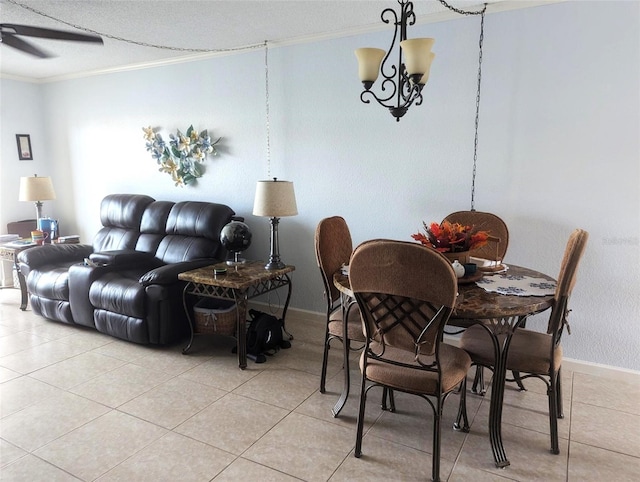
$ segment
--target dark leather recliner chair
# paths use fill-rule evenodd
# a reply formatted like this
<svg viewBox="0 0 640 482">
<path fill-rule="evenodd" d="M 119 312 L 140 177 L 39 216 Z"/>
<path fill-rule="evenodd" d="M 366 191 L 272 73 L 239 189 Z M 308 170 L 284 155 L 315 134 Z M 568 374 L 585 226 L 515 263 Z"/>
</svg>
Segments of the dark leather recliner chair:
<svg viewBox="0 0 640 482">
<path fill-rule="evenodd" d="M 218 262 L 226 257 L 226 251 L 218 239 L 221 229 L 234 218 L 234 212 L 227 206 L 215 203 L 154 201 L 150 196 L 117 194 L 106 196 L 101 205 L 101 219 L 103 227 L 96 235 L 92 246 L 84 245 L 47 245 L 23 251 L 19 257 L 20 269 L 25 275 L 33 311 L 53 320 L 93 327 L 99 331 L 125 340 L 146 344 L 167 344 L 179 340 L 188 330 L 182 299 L 183 283 L 176 278 L 179 273 Z M 90 258 L 90 266 L 83 262 L 85 258 Z"/>
</svg>

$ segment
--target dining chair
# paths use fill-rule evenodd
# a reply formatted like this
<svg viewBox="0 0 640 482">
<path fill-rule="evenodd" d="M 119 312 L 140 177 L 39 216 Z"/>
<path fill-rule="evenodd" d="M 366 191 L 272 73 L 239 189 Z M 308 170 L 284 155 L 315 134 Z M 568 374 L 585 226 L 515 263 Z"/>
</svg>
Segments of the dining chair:
<svg viewBox="0 0 640 482">
<path fill-rule="evenodd" d="M 500 265 L 506 254 L 509 243 L 509 231 L 507 226 L 503 219 L 493 213 L 472 210 L 468 211 L 460 211 L 454 212 L 446 216 L 443 221 L 475 226 L 477 229 L 489 231 L 488 243 L 484 246 L 475 249 L 470 252 L 470 256 L 496 262 L 497 265 Z"/>
<path fill-rule="evenodd" d="M 547 387 L 551 445 L 551 453 L 559 454 L 557 419 L 563 417 L 561 386 L 561 374 L 562 352 L 561 339 L 565 326 L 570 334 L 567 317 L 569 313 L 568 302 L 575 284 L 577 268 L 585 250 L 588 237 L 588 232 L 577 228 L 569 237 L 562 261 L 554 297 L 554 301 L 546 332 L 535 331 L 524 328 L 516 329 L 509 341 L 503 336 L 499 338 L 500 343 L 507 343 L 508 350 L 506 368 L 524 379 L 533 377 L 543 380 Z M 467 329 L 462 335 L 459 346 L 470 354 L 473 364 L 493 369 L 495 365 L 494 344 L 485 326 L 478 324 Z"/>
<path fill-rule="evenodd" d="M 457 278 L 449 261 L 439 253 L 411 242 L 384 240 L 372 240 L 357 246 L 350 263 L 350 283 L 364 322 L 366 337 L 365 347 L 359 363 L 362 374 L 355 452 L 357 458 L 361 457 L 364 419 L 367 393 L 374 387 L 417 395 L 429 402 L 433 413 L 432 479 L 439 480 L 442 405 L 448 395 L 460 387 L 460 416 L 464 418 L 466 428 L 466 374 L 471 365 L 471 359 L 464 350 L 442 342 L 442 333 L 454 306 L 457 293 Z"/>
<path fill-rule="evenodd" d="M 333 340 L 340 340 L 344 345 L 343 367 L 345 374 L 345 387 L 341 398 L 332 411 L 334 416 L 338 415 L 344 404 L 348 395 L 350 381 L 348 352 L 351 348 L 351 342 L 355 341 L 364 344 L 365 339 L 360 314 L 354 301 L 342 306 L 340 293 L 333 282 L 333 275 L 349 262 L 353 250 L 351 234 L 346 221 L 341 216 L 333 216 L 322 219 L 317 225 L 315 235 L 315 251 L 317 263 L 321 273 L 324 287 L 324 295 L 326 302 L 326 316 L 323 358 L 320 383 L 320 392 L 325 393 L 326 378 L 329 350 Z"/>
<path fill-rule="evenodd" d="M 443 221 L 474 226 L 479 229 L 489 231 L 488 244 L 470 251 L 470 256 L 490 261 L 497 267 L 501 266 L 506 254 L 509 243 L 509 230 L 504 220 L 494 213 L 470 210 L 468 211 L 456 211 L 446 216 Z M 482 367 L 478 365 L 472 386 L 473 393 L 483 394 L 486 392 Z M 460 334 L 463 330 L 476 323 L 476 320 L 456 319 L 451 319 L 449 325 L 460 329 L 453 331 L 446 331 L 446 334 L 455 335 Z M 525 389 L 520 378 L 514 373 L 514 379 L 521 390 Z"/>
</svg>

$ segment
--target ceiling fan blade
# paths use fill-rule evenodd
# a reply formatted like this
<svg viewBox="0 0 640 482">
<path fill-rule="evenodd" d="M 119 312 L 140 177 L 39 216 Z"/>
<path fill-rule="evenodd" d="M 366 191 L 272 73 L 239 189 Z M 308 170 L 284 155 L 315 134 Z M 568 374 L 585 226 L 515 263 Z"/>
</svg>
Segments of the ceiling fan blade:
<svg viewBox="0 0 640 482">
<path fill-rule="evenodd" d="M 96 35 L 82 34 L 67 31 L 28 26 L 15 24 L 0 24 L 0 28 L 5 32 L 10 28 L 10 34 L 44 38 L 61 40 L 65 40 L 86 42 L 103 43 L 102 37 Z"/>
<path fill-rule="evenodd" d="M 31 44 L 7 32 L 2 32 L 1 43 L 10 46 L 16 49 L 30 54 L 36 56 L 40 58 L 49 58 L 53 56 L 37 48 Z"/>
</svg>

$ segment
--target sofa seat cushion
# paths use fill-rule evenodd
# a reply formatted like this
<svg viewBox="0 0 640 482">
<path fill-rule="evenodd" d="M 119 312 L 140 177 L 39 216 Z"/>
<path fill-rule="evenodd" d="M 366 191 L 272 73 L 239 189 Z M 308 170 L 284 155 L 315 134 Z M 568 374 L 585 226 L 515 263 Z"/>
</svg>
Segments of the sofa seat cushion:
<svg viewBox="0 0 640 482">
<path fill-rule="evenodd" d="M 139 283 L 139 279 L 142 273 L 137 270 L 130 270 L 128 271 L 117 271 L 107 273 L 96 280 L 92 283 L 89 292 L 89 299 L 92 305 L 98 310 L 104 310 L 115 313 L 118 313 L 126 317 L 145 318 L 146 314 L 145 305 L 145 287 Z"/>
<path fill-rule="evenodd" d="M 32 270 L 27 277 L 28 292 L 39 297 L 54 300 L 62 300 L 67 301 L 69 296 L 68 271 L 71 265 L 76 264 L 75 262 L 69 262 L 56 265 L 46 265 L 36 270 Z"/>
</svg>

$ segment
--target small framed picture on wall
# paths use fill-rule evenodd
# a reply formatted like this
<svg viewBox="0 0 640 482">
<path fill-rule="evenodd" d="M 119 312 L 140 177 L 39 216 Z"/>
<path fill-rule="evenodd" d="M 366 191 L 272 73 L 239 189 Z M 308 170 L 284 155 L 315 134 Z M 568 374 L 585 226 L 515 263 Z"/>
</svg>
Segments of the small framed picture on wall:
<svg viewBox="0 0 640 482">
<path fill-rule="evenodd" d="M 33 158 L 30 140 L 30 135 L 26 134 L 16 134 L 17 147 L 20 160 L 33 160 Z"/>
</svg>

